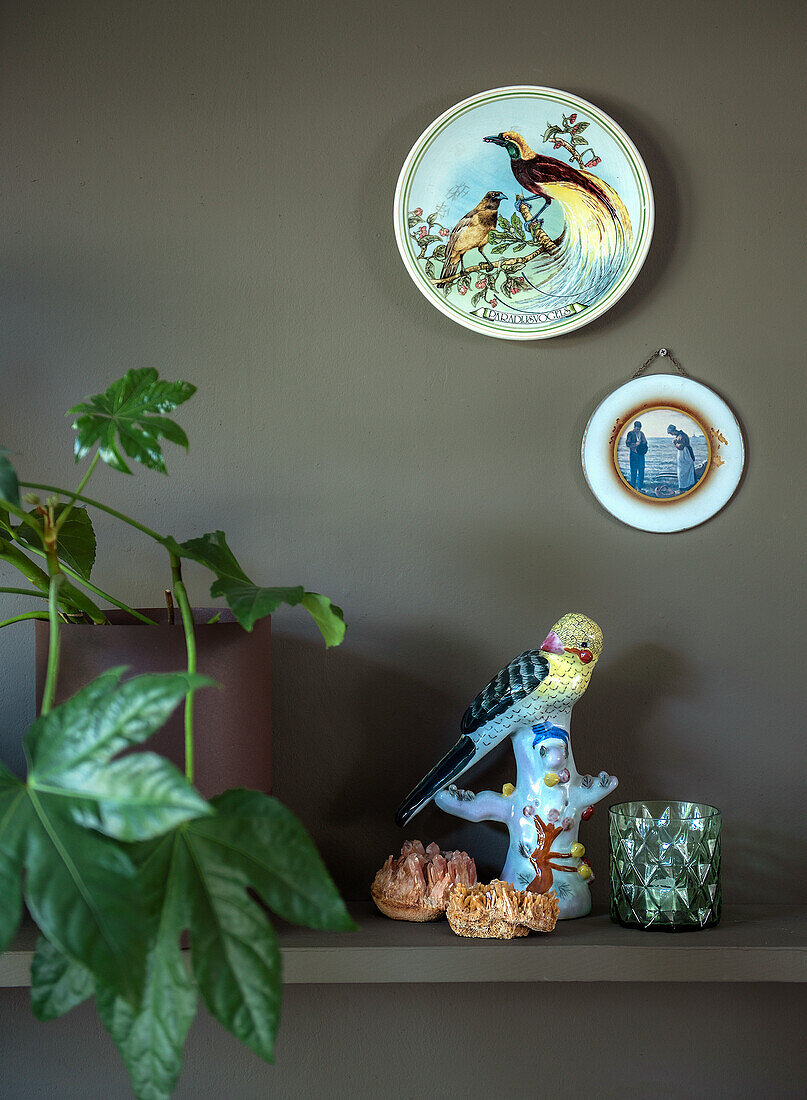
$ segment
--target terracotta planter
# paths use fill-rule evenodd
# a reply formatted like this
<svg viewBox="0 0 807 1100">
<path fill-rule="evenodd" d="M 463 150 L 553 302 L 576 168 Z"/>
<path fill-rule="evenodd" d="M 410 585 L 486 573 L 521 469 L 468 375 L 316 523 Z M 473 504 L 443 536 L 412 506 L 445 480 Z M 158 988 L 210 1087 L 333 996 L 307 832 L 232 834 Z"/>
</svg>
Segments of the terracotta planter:
<svg viewBox="0 0 807 1100">
<path fill-rule="evenodd" d="M 195 784 L 206 798 L 230 787 L 242 786 L 269 792 L 271 780 L 270 619 L 259 620 L 250 634 L 243 630 L 227 609 L 194 609 L 199 671 L 222 685 L 196 693 L 194 710 Z M 57 702 L 67 699 L 103 671 L 119 665 L 129 666 L 125 677 L 146 672 L 182 671 L 186 666 L 184 635 L 178 611 L 174 625 L 168 625 L 166 609 L 141 609 L 160 625 L 144 625 L 123 612 L 109 611 L 110 625 L 62 624 Z M 164 755 L 184 771 L 184 742 L 183 709 L 180 705 L 166 726 L 143 746 Z M 45 683 L 49 632 L 47 621 L 36 621 L 36 699 L 38 711 Z M 221 622 L 208 625 L 208 620 L 220 610 Z"/>
</svg>

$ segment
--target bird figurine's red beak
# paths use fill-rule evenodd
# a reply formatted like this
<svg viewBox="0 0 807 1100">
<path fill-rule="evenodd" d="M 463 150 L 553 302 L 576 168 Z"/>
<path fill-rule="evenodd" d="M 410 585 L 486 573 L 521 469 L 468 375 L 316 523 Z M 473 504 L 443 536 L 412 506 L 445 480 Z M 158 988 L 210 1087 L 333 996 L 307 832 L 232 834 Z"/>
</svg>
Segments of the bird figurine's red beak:
<svg viewBox="0 0 807 1100">
<path fill-rule="evenodd" d="M 556 633 L 552 630 L 550 631 L 540 648 L 542 652 L 546 652 L 558 655 L 562 655 L 565 651 L 562 641 Z"/>
</svg>

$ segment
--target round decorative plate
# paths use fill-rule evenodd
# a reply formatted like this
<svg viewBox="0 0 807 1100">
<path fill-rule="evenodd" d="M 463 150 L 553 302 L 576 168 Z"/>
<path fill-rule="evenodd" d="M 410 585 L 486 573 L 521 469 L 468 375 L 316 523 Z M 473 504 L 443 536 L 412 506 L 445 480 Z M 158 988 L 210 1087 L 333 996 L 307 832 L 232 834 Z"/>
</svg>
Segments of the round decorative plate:
<svg viewBox="0 0 807 1100">
<path fill-rule="evenodd" d="M 631 380 L 611 393 L 597 408 L 587 426 L 582 445 L 583 468 L 589 486 L 602 505 L 619 520 L 634 527 L 655 532 L 672 532 L 694 527 L 717 513 L 731 498 L 741 479 L 745 458 L 741 427 L 726 403 L 711 389 L 689 378 L 677 375 L 657 374 Z"/>
<path fill-rule="evenodd" d="M 447 316 L 470 329 L 494 337 L 519 340 L 549 338 L 581 327 L 608 310 L 628 289 L 644 262 L 651 240 L 654 211 L 652 191 L 647 169 L 629 136 L 601 109 L 567 92 L 535 86 L 513 86 L 480 93 L 445 111 L 418 139 L 404 163 L 396 189 L 394 217 L 397 242 L 407 271 L 426 298 Z"/>
</svg>

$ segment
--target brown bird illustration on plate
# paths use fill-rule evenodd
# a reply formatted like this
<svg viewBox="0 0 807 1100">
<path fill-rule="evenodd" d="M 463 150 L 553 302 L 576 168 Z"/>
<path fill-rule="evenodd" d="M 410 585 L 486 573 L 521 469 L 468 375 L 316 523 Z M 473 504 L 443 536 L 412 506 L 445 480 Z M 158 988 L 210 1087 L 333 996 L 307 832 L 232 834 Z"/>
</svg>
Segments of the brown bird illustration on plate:
<svg viewBox="0 0 807 1100">
<path fill-rule="evenodd" d="M 486 263 L 490 263 L 482 248 L 488 242 L 490 231 L 496 227 L 499 205 L 507 196 L 499 191 L 489 191 L 472 210 L 464 215 L 452 230 L 445 251 L 445 258 L 440 279 L 452 278 L 460 267 L 464 272 L 463 258 L 466 253 L 475 248 L 479 251 Z"/>
</svg>

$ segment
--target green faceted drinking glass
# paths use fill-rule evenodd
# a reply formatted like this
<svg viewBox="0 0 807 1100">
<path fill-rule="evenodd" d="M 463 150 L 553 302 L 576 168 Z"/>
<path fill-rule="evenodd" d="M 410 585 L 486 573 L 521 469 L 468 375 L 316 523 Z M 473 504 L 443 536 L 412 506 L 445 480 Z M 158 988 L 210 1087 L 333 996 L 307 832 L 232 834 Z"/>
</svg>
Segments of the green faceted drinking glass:
<svg viewBox="0 0 807 1100">
<path fill-rule="evenodd" d="M 610 875 L 610 915 L 612 920 L 626 927 L 676 932 L 706 928 L 718 924 L 721 913 L 721 812 L 712 806 L 698 803 L 675 801 L 635 801 L 612 806 L 609 811 Z"/>
</svg>

